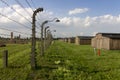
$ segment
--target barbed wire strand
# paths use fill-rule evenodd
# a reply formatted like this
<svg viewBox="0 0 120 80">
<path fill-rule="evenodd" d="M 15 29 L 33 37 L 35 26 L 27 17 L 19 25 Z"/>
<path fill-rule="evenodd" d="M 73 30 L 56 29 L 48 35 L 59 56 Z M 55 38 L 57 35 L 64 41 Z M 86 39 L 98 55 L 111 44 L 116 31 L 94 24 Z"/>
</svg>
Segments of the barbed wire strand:
<svg viewBox="0 0 120 80">
<path fill-rule="evenodd" d="M 36 7 L 35 2 L 34 4 L 33 0 L 31 0 L 31 4 L 32 2 L 33 7 Z M 32 10 L 33 11 L 32 7 L 28 1 L 26 0 L 26 2 L 31 6 L 29 6 Z M 40 20 L 39 16 L 40 15 L 36 16 L 38 20 Z M 40 29 L 41 28 L 36 26 L 36 28 Z M 36 22 L 39 24 L 40 26 L 40 22 Z"/>
<path fill-rule="evenodd" d="M 25 0 L 26 2 L 33 12 L 34 12 L 33 8 L 32 7 L 28 1 L 26 0 Z"/>
<path fill-rule="evenodd" d="M 7 36 L 11 36 L 11 35 L 0 33 L 0 35 Z"/>
<path fill-rule="evenodd" d="M 29 22 L 31 23 L 31 21 L 21 14 L 17 11 L 11 6 L 6 2 L 2 0 L 0 0 L 0 1 L 9 7 L 19 15 L 25 19 Z"/>
<path fill-rule="evenodd" d="M 26 9 L 19 1 L 20 0 L 15 0 L 24 10 L 24 12 L 25 10 L 27 14 L 31 17 L 32 16 Z"/>
<path fill-rule="evenodd" d="M 12 32 L 14 32 L 26 35 L 32 35 L 27 33 L 17 31 L 4 28 L 1 28 L 0 26 L 0 29 Z"/>
<path fill-rule="evenodd" d="M 26 28 L 31 30 L 32 29 L 27 26 L 17 21 L 12 19 L 5 15 L 1 13 L 0 14 L 0 15 L 16 23 Z"/>
</svg>

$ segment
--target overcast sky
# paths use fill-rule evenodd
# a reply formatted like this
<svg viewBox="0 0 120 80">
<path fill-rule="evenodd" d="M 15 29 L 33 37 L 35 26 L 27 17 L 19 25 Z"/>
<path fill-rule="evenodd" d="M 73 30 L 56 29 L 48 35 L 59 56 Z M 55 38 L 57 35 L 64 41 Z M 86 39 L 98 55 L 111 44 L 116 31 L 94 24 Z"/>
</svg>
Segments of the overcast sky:
<svg viewBox="0 0 120 80">
<path fill-rule="evenodd" d="M 9 6 L 5 4 L 0 0 L 0 13 L 1 13 L 14 20 L 24 25 L 26 25 L 24 26 L 23 26 L 12 21 L 2 16 L 0 16 L 0 28 L 5 28 L 11 30 L 19 31 L 25 33 L 31 34 L 31 30 L 29 29 L 32 26 L 30 22 L 28 21 L 32 21 L 32 17 L 31 19 L 33 13 L 32 9 L 34 10 L 40 7 L 44 7 L 44 11 L 37 14 L 36 22 L 36 26 L 39 27 L 40 27 L 41 23 L 46 20 L 50 20 L 56 17 L 60 19 L 60 22 L 58 23 L 53 22 L 51 23 L 46 24 L 45 26 L 50 26 L 51 31 L 52 30 L 56 30 L 55 34 L 55 37 L 69 37 L 80 36 L 80 35 L 84 36 L 90 35 L 94 35 L 99 32 L 120 33 L 120 0 L 73 0 L 75 1 L 71 0 L 3 0 L 4 1 L 8 4 L 9 4 Z M 0 33 L 10 34 L 10 31 L 5 31 L 7 30 L 0 29 Z M 40 29 L 40 28 L 36 28 L 37 34 L 39 37 Z M 22 6 L 16 2 L 19 1 L 22 5 Z M 30 6 L 27 3 L 27 1 L 29 2 Z M 23 36 L 27 36 L 28 35 L 24 35 L 20 34 Z M 26 27 L 25 26 L 30 27 L 28 28 L 24 28 Z M 14 33 L 17 35 L 20 33 Z"/>
</svg>

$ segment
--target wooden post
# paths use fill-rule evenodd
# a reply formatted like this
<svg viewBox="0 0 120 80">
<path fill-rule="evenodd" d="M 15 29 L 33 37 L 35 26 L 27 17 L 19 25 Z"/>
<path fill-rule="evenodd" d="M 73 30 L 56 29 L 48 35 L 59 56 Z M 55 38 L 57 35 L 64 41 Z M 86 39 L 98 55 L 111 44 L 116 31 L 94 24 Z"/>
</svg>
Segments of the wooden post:
<svg viewBox="0 0 120 80">
<path fill-rule="evenodd" d="M 98 49 L 98 53 L 99 57 L 101 53 L 100 50 L 101 49 Z"/>
<path fill-rule="evenodd" d="M 8 50 L 4 50 L 3 53 L 3 66 L 4 68 L 8 67 Z"/>
</svg>

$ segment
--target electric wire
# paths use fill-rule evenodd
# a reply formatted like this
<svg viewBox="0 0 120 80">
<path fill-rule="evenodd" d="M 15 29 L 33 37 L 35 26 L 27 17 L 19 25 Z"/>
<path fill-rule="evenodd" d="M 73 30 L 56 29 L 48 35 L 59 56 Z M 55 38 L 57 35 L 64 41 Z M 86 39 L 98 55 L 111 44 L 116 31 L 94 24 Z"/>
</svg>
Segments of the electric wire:
<svg viewBox="0 0 120 80">
<path fill-rule="evenodd" d="M 7 16 L 0 13 L 0 15 L 16 23 L 30 30 L 32 29 L 27 26 L 14 20 L 10 18 L 7 17 Z M 40 32 L 36 32 L 38 31 L 35 32 L 40 34 Z"/>
<path fill-rule="evenodd" d="M 31 15 L 21 3 L 17 0 L 14 0 L 25 10 L 23 11 L 27 11 L 26 12 L 30 17 Z"/>
<path fill-rule="evenodd" d="M 26 2 L 33 12 L 35 11 L 33 10 L 31 5 L 30 4 L 27 0 L 25 0 Z"/>
<path fill-rule="evenodd" d="M 0 15 L 18 24 L 22 26 L 31 30 L 32 29 L 27 26 L 13 19 L 12 19 L 5 15 L 1 13 L 0 14 Z M 4 0 L 0 0 L 0 1 L 9 7 L 13 10 L 18 14 L 23 17 L 28 21 L 31 23 L 31 21 L 30 21 L 25 17 L 19 13 L 12 7 L 6 2 Z M 24 7 L 18 0 L 14 0 L 27 12 L 27 14 L 31 15 L 30 14 Z M 30 4 L 27 0 L 25 0 L 28 5 L 31 9 L 33 12 L 33 10 Z M 7 29 L 4 29 L 5 30 L 9 31 L 7 30 L 19 33 L 22 33 L 22 32 L 11 30 Z M 36 28 L 40 29 L 39 28 L 39 27 L 36 26 Z M 36 32 L 38 31 L 35 32 L 40 34 L 40 32 Z M 33 4 L 34 4 L 32 0 L 31 0 Z M 4 28 L 0 28 L 2 29 Z M 40 26 L 40 23 L 39 24 Z M 25 33 L 23 33 L 23 34 L 24 34 Z"/>
<path fill-rule="evenodd" d="M 31 0 L 33 7 L 37 7 L 36 6 L 33 1 L 34 0 Z M 32 10 L 33 11 L 32 7 L 29 2 L 26 0 L 27 4 L 29 4 L 31 6 L 29 6 Z M 40 15 L 36 16 L 38 20 L 40 20 L 39 16 Z M 40 22 L 36 22 L 39 24 L 40 26 Z M 40 28 L 38 27 L 37 27 L 38 29 Z"/>
<path fill-rule="evenodd" d="M 27 21 L 31 23 L 31 21 L 25 17 L 17 11 L 11 6 L 6 2 L 4 0 L 0 0 L 0 1 L 9 7 L 19 15 L 25 18 Z"/>
<path fill-rule="evenodd" d="M 16 23 L 22 26 L 31 30 L 32 29 L 27 26 L 17 21 L 12 19 L 5 15 L 0 13 L 0 15 Z"/>
<path fill-rule="evenodd" d="M 7 36 L 11 36 L 11 35 L 0 33 L 0 35 Z"/>
<path fill-rule="evenodd" d="M 12 32 L 10 31 L 14 32 L 26 35 L 32 35 L 30 34 L 17 31 L 4 28 L 1 28 L 0 26 L 0 29 L 8 31 Z"/>
<path fill-rule="evenodd" d="M 32 3 L 34 7 L 36 7 L 33 1 L 34 0 L 31 0 Z"/>
</svg>

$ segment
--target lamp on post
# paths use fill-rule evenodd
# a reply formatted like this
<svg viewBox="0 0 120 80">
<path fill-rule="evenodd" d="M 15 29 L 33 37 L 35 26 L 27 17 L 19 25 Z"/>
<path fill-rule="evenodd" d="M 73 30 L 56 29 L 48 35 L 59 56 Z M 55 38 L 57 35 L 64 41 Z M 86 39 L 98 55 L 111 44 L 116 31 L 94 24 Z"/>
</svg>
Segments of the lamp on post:
<svg viewBox="0 0 120 80">
<path fill-rule="evenodd" d="M 55 41 L 55 35 L 53 35 L 53 39 L 52 40 L 54 44 Z M 53 30 L 54 34 L 56 31 L 57 30 Z"/>
<path fill-rule="evenodd" d="M 46 31 L 49 27 L 48 25 L 46 28 L 45 26 L 44 33 L 44 50 L 46 50 Z"/>
<path fill-rule="evenodd" d="M 49 38 L 49 34 L 50 30 L 48 29 L 46 32 L 46 48 L 48 48 Z"/>
<path fill-rule="evenodd" d="M 49 47 L 51 42 L 51 39 L 52 35 L 50 30 L 48 30 L 47 33 L 47 47 Z"/>
<path fill-rule="evenodd" d="M 42 23 L 41 28 L 41 54 L 43 57 L 44 53 L 44 46 L 43 33 L 43 29 L 44 25 L 48 23 L 49 22 L 53 22 L 55 19 L 55 22 L 59 22 L 61 21 L 57 18 L 55 18 L 51 20 L 47 20 Z"/>
<path fill-rule="evenodd" d="M 54 31 L 52 32 L 56 32 L 56 30 L 51 30 L 53 31 L 47 30 L 47 38 L 46 42 L 47 44 L 46 45 L 47 47 L 51 45 L 49 44 L 51 44 L 53 40 L 53 36 L 51 32 Z M 53 43 L 54 43 L 54 42 L 53 41 Z"/>
<path fill-rule="evenodd" d="M 35 23 L 36 19 L 35 20 L 36 15 L 38 12 L 42 12 L 43 10 L 43 8 L 39 8 L 35 10 L 32 17 L 32 40 L 31 45 L 32 45 L 31 49 L 31 53 L 30 58 L 31 56 L 30 60 L 31 58 L 31 69 L 34 69 L 32 70 L 36 69 L 36 41 L 35 28 L 36 27 Z"/>
</svg>

